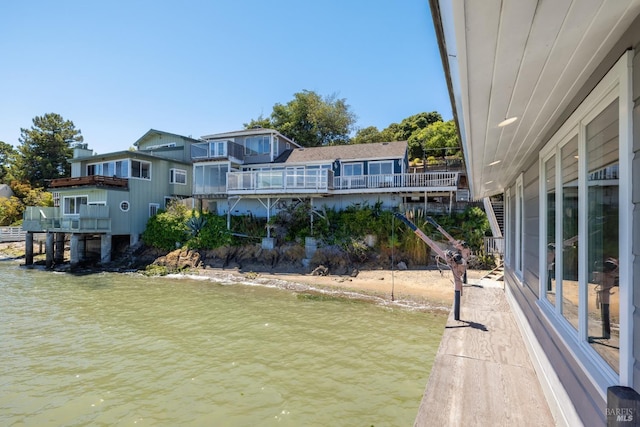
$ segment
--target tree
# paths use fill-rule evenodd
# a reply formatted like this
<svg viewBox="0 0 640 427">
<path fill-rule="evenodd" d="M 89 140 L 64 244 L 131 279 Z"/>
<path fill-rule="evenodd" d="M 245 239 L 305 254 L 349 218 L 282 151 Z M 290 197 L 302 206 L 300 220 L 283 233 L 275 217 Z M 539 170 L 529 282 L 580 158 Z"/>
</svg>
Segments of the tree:
<svg viewBox="0 0 640 427">
<path fill-rule="evenodd" d="M 381 133 L 385 141 L 408 141 L 409 144 L 410 158 L 423 157 L 422 147 L 418 145 L 412 144 L 412 136 L 425 129 L 430 125 L 437 122 L 442 122 L 442 116 L 437 112 L 433 111 L 428 113 L 424 112 L 413 115 L 404 119 L 399 123 L 393 123 L 386 128 Z"/>
<path fill-rule="evenodd" d="M 446 122 L 436 122 L 423 129 L 413 134 L 408 141 L 412 158 L 418 157 L 423 152 L 425 157 L 429 156 L 442 157 L 453 154 L 460 149 L 456 127 L 454 121 L 451 120 Z"/>
<path fill-rule="evenodd" d="M 352 138 L 351 143 L 354 144 L 372 143 L 381 142 L 390 142 L 383 139 L 383 134 L 374 126 L 369 126 L 369 127 L 358 129 L 354 138 Z"/>
<path fill-rule="evenodd" d="M 350 139 L 349 135 L 353 128 L 356 119 L 345 99 L 337 99 L 335 95 L 322 97 L 313 91 L 304 90 L 294 94 L 294 99 L 285 104 L 277 103 L 273 108 L 270 118 L 266 119 L 261 116 L 257 119 L 253 119 L 244 127 L 249 128 L 259 126 L 273 128 L 303 146 L 310 147 L 326 145 L 335 145 L 349 143 Z"/>
<path fill-rule="evenodd" d="M 52 194 L 41 188 L 32 188 L 29 183 L 21 183 L 17 181 L 12 181 L 10 186 L 15 194 L 8 198 L 4 198 L 0 199 L 0 225 L 5 226 L 18 224 L 22 221 L 22 216 L 26 206 L 53 206 L 53 199 Z"/>
<path fill-rule="evenodd" d="M 6 184 L 10 182 L 11 178 L 11 170 L 13 166 L 16 159 L 17 152 L 12 145 L 4 142 L 0 141 L 0 183 Z"/>
<path fill-rule="evenodd" d="M 70 176 L 70 165 L 68 161 L 72 156 L 72 144 L 84 141 L 80 129 L 76 130 L 72 121 L 64 120 L 59 114 L 49 113 L 42 116 L 36 116 L 33 120 L 33 126 L 29 129 L 21 128 L 21 136 L 19 140 L 21 144 L 18 148 L 19 155 L 16 160 L 16 177 L 24 181 L 29 181 L 33 187 L 44 187 L 45 183 L 52 179 Z"/>
</svg>

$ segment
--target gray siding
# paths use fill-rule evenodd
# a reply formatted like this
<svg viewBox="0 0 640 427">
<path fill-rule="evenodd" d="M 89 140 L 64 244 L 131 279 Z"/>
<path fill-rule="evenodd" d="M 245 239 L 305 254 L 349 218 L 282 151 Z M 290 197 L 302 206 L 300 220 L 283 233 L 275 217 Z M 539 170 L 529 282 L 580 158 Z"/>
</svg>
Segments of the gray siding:
<svg viewBox="0 0 640 427">
<path fill-rule="evenodd" d="M 538 163 L 536 160 L 523 175 L 524 210 L 523 215 L 523 275 L 525 284 L 537 298 L 539 294 L 539 274 L 538 270 L 539 257 L 538 253 L 539 239 L 539 186 Z"/>
</svg>

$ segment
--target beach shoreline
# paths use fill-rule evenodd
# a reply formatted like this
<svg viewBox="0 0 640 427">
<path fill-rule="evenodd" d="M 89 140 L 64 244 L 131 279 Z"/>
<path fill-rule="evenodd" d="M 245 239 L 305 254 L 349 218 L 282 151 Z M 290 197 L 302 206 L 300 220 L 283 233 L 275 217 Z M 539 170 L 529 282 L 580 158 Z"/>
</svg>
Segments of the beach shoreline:
<svg viewBox="0 0 640 427">
<path fill-rule="evenodd" d="M 361 299 L 369 299 L 378 303 L 402 305 L 403 306 L 442 311 L 449 311 L 452 305 L 454 296 L 453 278 L 450 271 L 426 268 L 417 269 L 395 270 L 388 269 L 360 270 L 355 276 L 339 275 L 320 276 L 295 272 L 285 272 L 255 271 L 248 269 L 227 268 L 229 269 L 206 266 L 190 269 L 183 273 L 168 275 L 172 278 L 188 278 L 209 280 L 220 283 L 239 283 L 275 287 L 300 292 L 306 292 Z M 0 243 L 0 258 L 13 259 L 17 262 L 24 257 L 24 244 L 20 242 Z M 488 272 L 483 270 L 469 270 L 468 275 L 470 284 L 480 279 Z"/>
</svg>

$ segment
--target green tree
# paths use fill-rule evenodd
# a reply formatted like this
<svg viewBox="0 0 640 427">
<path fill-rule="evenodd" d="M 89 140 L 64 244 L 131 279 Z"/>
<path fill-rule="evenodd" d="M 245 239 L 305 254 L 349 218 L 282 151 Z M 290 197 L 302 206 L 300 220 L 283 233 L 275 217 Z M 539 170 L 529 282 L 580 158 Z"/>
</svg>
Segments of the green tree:
<svg viewBox="0 0 640 427">
<path fill-rule="evenodd" d="M 338 99 L 335 94 L 324 98 L 313 91 L 304 90 L 294 94 L 294 99 L 285 104 L 276 103 L 273 108 L 270 118 L 266 119 L 261 116 L 257 119 L 253 119 L 244 126 L 250 128 L 257 126 L 273 128 L 303 146 L 310 147 L 328 145 L 349 144 L 351 132 L 355 123 L 356 117 L 351 111 L 345 99 Z"/>
<path fill-rule="evenodd" d="M 84 141 L 80 130 L 76 128 L 72 121 L 66 120 L 57 113 L 49 113 L 42 116 L 36 116 L 33 120 L 33 126 L 29 129 L 21 128 L 20 144 L 16 161 L 16 178 L 30 182 L 32 186 L 43 187 L 48 180 L 70 176 L 70 165 L 68 161 L 72 156 L 72 144 Z"/>
<path fill-rule="evenodd" d="M 17 152 L 13 146 L 0 140 L 0 183 L 8 184 L 12 178 L 12 170 L 14 163 L 16 159 Z"/>
<path fill-rule="evenodd" d="M 417 157 L 422 158 L 424 154 L 422 147 L 411 142 L 416 134 L 430 126 L 432 123 L 442 122 L 442 117 L 437 111 L 431 112 L 423 112 L 408 117 L 404 119 L 399 123 L 393 123 L 381 132 L 385 141 L 408 141 L 411 160 Z"/>
<path fill-rule="evenodd" d="M 446 122 L 436 122 L 425 128 L 419 130 L 412 135 L 408 141 L 410 152 L 410 158 L 432 156 L 439 157 L 443 157 L 460 153 L 460 148 L 455 122 L 451 120 Z"/>
<path fill-rule="evenodd" d="M 53 206 L 53 201 L 52 194 L 41 188 L 34 188 L 28 183 L 21 183 L 17 181 L 12 181 L 10 185 L 15 196 L 0 199 L 0 225 L 4 226 L 15 225 L 19 224 L 22 220 L 22 216 L 26 206 Z"/>
<path fill-rule="evenodd" d="M 374 126 L 370 126 L 368 127 L 357 130 L 355 137 L 351 141 L 352 144 L 372 143 L 381 142 L 390 142 L 383 140 L 383 134 Z"/>
</svg>

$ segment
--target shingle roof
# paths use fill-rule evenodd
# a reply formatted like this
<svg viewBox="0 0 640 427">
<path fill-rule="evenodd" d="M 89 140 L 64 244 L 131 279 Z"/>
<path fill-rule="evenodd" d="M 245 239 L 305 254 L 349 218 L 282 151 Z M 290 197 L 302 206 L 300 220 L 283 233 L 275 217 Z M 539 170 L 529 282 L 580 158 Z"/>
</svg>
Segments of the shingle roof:
<svg viewBox="0 0 640 427">
<path fill-rule="evenodd" d="M 396 141 L 394 142 L 389 142 L 362 144 L 357 144 L 301 148 L 295 149 L 290 152 L 288 156 L 280 156 L 279 161 L 287 163 L 301 163 L 331 161 L 338 159 L 342 161 L 349 160 L 360 160 L 379 159 L 400 158 L 404 158 L 407 148 L 407 141 Z"/>
</svg>

